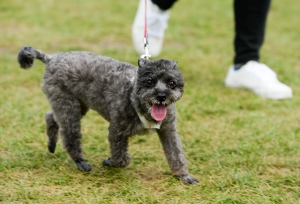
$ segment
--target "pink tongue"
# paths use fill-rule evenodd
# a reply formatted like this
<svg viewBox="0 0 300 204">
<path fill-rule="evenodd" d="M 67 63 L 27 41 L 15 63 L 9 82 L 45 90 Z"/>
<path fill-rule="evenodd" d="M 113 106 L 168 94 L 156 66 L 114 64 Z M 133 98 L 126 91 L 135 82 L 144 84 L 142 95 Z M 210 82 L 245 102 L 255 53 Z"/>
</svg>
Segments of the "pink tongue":
<svg viewBox="0 0 300 204">
<path fill-rule="evenodd" d="M 157 121 L 162 121 L 166 116 L 167 111 L 165 106 L 163 105 L 153 104 L 152 107 L 152 117 Z"/>
</svg>

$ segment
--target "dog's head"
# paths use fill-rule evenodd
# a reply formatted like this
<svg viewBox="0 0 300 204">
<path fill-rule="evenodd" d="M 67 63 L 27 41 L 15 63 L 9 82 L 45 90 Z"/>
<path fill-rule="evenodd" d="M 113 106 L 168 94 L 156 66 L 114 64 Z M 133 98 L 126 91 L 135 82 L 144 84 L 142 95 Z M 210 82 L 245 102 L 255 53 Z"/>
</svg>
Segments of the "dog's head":
<svg viewBox="0 0 300 204">
<path fill-rule="evenodd" d="M 141 102 L 145 105 L 152 118 L 156 121 L 162 121 L 166 116 L 167 112 L 167 108 L 170 104 L 174 103 L 182 97 L 184 90 L 184 81 L 182 75 L 178 70 L 177 61 L 171 60 L 160 59 L 153 61 L 146 59 L 140 58 L 138 62 L 139 67 L 137 80 L 136 87 L 136 93 Z"/>
</svg>

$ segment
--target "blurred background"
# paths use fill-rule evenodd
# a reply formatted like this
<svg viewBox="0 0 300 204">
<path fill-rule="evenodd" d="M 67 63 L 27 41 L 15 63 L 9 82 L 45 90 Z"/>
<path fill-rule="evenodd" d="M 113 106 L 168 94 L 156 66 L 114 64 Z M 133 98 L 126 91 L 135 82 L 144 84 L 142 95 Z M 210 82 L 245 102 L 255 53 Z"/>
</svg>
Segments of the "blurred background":
<svg viewBox="0 0 300 204">
<path fill-rule="evenodd" d="M 293 89 L 294 98 L 282 101 L 275 101 L 263 99 L 246 90 L 236 90 L 225 88 L 224 81 L 228 68 L 232 64 L 233 52 L 233 18 L 232 1 L 180 0 L 174 5 L 166 32 L 163 50 L 159 57 L 177 60 L 186 84 L 184 97 L 178 103 L 178 128 L 181 135 L 191 173 L 202 183 L 194 187 L 185 186 L 171 176 L 158 140 L 156 136 L 139 136 L 131 140 L 132 163 L 127 169 L 113 170 L 101 167 L 101 161 L 109 155 L 107 136 L 108 123 L 92 111 L 83 119 L 82 130 L 84 136 L 83 147 L 86 156 L 95 169 L 91 174 L 83 174 L 76 169 L 59 142 L 55 155 L 47 153 L 44 115 L 50 108 L 40 87 L 45 66 L 37 60 L 31 70 L 21 70 L 16 59 L 18 51 L 22 46 L 29 45 L 50 54 L 75 50 L 87 50 L 137 65 L 139 55 L 135 52 L 131 39 L 131 28 L 139 1 L 75 0 L 55 0 L 12 0 L 0 2 L 0 184 L 3 188 L 0 193 L 0 202 L 7 203 L 146 203 L 299 203 L 300 195 L 300 154 L 299 150 L 300 86 L 300 38 L 299 15 L 300 1 L 289 0 L 283 1 L 273 1 L 268 19 L 265 42 L 261 51 L 261 61 L 269 66 L 278 74 L 279 80 L 287 84 Z"/>
</svg>

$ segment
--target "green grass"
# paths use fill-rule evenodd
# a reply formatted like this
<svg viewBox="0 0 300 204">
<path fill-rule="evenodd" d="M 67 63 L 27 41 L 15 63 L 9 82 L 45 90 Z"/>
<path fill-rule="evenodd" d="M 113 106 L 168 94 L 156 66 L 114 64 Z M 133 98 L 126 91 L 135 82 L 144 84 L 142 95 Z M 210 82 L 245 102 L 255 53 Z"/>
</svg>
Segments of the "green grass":
<svg viewBox="0 0 300 204">
<path fill-rule="evenodd" d="M 300 96 L 300 57 L 299 53 L 300 41 L 300 31 L 298 15 L 299 1 L 274 1 L 269 15 L 266 39 L 261 54 L 261 61 L 267 64 L 277 72 L 279 79 L 292 87 L 294 95 L 292 99 L 277 101 L 263 99 L 246 90 L 236 90 L 225 88 L 223 81 L 233 56 L 232 42 L 233 38 L 233 26 L 232 1 L 222 1 L 214 2 L 202 0 L 178 1 L 173 8 L 165 38 L 164 48 L 160 57 L 177 60 L 186 82 L 185 96 L 177 104 L 179 116 L 178 125 L 189 166 L 190 173 L 202 182 L 194 186 L 186 185 L 172 177 L 163 154 L 162 148 L 156 135 L 132 137 L 130 141 L 130 152 L 132 156 L 132 163 L 125 169 L 111 169 L 100 166 L 103 159 L 109 156 L 107 136 L 108 123 L 91 110 L 82 122 L 84 154 L 94 168 L 91 173 L 79 172 L 59 143 L 55 154 L 47 153 L 44 115 L 49 108 L 47 101 L 40 87 L 44 66 L 38 61 L 31 70 L 21 70 L 15 58 L 20 46 L 29 45 L 49 53 L 73 50 L 88 50 L 135 64 L 139 56 L 134 51 L 130 34 L 138 1 L 70 0 L 66 1 L 19 0 L 1 1 L 0 8 L 0 189 L 0 203 L 188 203 L 224 203 L 228 204 L 253 203 L 300 203 Z"/>
</svg>

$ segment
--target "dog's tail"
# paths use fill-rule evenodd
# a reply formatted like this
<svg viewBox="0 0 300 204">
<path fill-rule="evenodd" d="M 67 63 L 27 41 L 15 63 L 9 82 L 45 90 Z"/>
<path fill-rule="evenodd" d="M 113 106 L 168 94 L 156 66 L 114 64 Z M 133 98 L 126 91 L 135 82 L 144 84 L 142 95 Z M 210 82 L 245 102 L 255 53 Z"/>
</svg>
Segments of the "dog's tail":
<svg viewBox="0 0 300 204">
<path fill-rule="evenodd" d="M 51 59 L 51 56 L 43 53 L 42 51 L 38 50 L 35 49 L 29 46 L 26 46 L 21 48 L 18 54 L 18 56 L 17 58 L 21 68 L 26 69 L 27 69 L 33 66 L 34 60 L 37 59 L 41 60 L 44 64 L 48 63 Z"/>
</svg>

